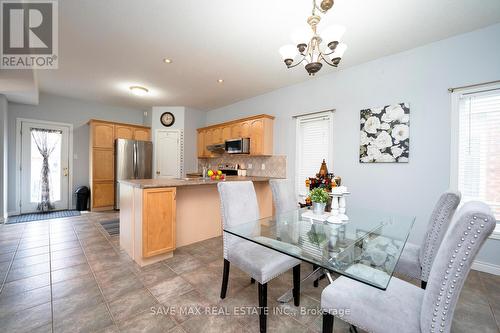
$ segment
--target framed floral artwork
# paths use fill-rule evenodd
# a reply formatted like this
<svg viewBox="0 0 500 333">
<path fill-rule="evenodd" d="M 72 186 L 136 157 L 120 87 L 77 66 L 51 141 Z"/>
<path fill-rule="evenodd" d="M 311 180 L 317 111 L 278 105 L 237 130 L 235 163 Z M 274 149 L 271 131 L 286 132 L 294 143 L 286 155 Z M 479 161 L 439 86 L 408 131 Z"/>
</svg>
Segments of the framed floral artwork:
<svg viewBox="0 0 500 333">
<path fill-rule="evenodd" d="M 360 111 L 360 150 L 359 154 L 361 163 L 407 163 L 409 160 L 409 142 L 410 144 L 409 129 L 410 121 L 409 117 L 410 111 L 409 104 L 405 103 L 401 103 L 382 107 L 366 109 Z"/>
</svg>

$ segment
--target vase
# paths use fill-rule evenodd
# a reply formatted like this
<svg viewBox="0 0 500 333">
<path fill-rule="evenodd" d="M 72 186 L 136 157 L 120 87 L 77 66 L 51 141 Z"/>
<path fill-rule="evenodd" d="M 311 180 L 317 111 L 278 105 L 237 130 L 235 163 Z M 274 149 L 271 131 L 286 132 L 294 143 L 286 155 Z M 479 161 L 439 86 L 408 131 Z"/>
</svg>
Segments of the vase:
<svg viewBox="0 0 500 333">
<path fill-rule="evenodd" d="M 316 215 L 322 215 L 324 213 L 326 205 L 326 203 L 313 202 L 312 204 L 313 208 L 313 213 Z"/>
</svg>

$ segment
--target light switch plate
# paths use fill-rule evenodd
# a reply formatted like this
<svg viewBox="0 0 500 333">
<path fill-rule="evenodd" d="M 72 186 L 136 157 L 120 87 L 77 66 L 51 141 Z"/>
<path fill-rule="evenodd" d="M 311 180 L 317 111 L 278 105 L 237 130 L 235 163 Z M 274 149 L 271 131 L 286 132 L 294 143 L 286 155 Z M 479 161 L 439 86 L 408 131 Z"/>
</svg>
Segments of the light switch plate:
<svg viewBox="0 0 500 333">
<path fill-rule="evenodd" d="M 265 170 L 265 165 L 266 164 L 262 163 L 261 168 L 261 170 Z"/>
<path fill-rule="evenodd" d="M 253 167 L 251 163 L 248 164 L 248 169 L 252 169 L 252 167 Z"/>
</svg>

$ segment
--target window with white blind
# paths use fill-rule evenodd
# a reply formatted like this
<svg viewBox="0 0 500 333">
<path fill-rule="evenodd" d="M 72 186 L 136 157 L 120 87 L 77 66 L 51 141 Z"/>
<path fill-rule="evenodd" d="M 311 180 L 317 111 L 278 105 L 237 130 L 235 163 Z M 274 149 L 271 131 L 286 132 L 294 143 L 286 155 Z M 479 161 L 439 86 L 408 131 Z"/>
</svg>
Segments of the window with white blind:
<svg viewBox="0 0 500 333">
<path fill-rule="evenodd" d="M 500 86 L 498 87 L 485 87 L 478 89 L 454 93 L 454 125 L 452 129 L 455 137 L 452 141 L 454 145 L 455 156 L 452 156 L 452 186 L 462 192 L 462 201 L 478 200 L 487 203 L 491 208 L 497 220 L 500 221 Z"/>
<path fill-rule="evenodd" d="M 296 177 L 295 181 L 297 194 L 303 196 L 307 195 L 305 184 L 306 179 L 310 177 L 314 177 L 319 171 L 323 158 L 326 162 L 328 168 L 332 168 L 332 134 L 333 126 L 332 117 L 333 113 L 331 111 L 310 115 L 300 116 L 296 118 Z"/>
</svg>

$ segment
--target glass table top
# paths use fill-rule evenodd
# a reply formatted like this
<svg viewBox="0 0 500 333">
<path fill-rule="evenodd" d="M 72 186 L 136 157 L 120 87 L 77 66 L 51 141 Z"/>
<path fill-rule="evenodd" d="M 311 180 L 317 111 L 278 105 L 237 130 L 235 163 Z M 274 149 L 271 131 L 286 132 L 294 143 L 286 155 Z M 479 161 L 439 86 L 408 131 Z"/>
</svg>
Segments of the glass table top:
<svg viewBox="0 0 500 333">
<path fill-rule="evenodd" d="M 326 269 L 381 289 L 386 289 L 414 222 L 416 217 L 399 215 L 371 210 L 348 210 L 348 220 L 341 222 L 337 219 L 331 220 L 336 223 L 331 223 L 325 220 L 329 215 L 320 216 L 312 214 L 312 210 L 304 208 L 250 222 L 225 227 L 224 232 L 228 233 L 233 239 L 231 243 L 248 240 Z"/>
</svg>

